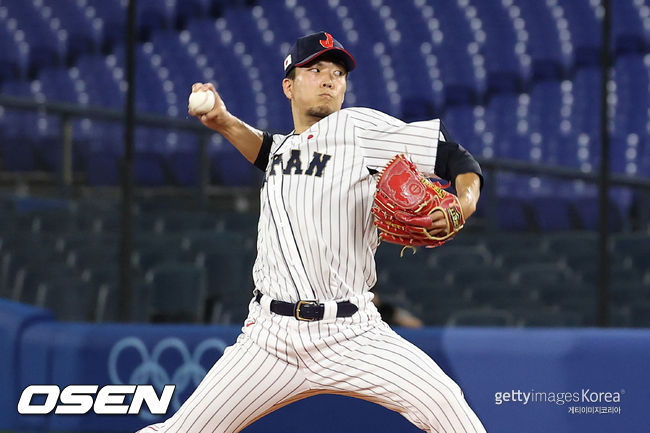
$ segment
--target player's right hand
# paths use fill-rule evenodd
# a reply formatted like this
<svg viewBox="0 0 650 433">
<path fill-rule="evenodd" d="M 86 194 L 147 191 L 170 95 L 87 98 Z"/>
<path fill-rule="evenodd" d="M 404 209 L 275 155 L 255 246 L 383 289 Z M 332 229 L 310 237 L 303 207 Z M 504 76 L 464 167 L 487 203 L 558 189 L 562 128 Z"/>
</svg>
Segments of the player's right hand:
<svg viewBox="0 0 650 433">
<path fill-rule="evenodd" d="M 198 118 L 207 127 L 217 131 L 223 130 L 231 119 L 232 117 L 228 111 L 224 102 L 212 83 L 203 83 L 197 82 L 192 85 L 192 92 L 203 90 L 213 92 L 215 96 L 215 103 L 213 108 L 210 112 L 203 114 L 198 114 L 188 109 L 189 114 Z"/>
</svg>

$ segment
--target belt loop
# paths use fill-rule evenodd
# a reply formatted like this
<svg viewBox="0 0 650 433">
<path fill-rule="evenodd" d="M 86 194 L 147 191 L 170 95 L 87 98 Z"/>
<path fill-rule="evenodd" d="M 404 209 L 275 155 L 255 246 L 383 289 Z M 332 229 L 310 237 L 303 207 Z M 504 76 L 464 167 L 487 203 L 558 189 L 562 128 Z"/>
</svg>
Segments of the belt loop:
<svg viewBox="0 0 650 433">
<path fill-rule="evenodd" d="M 262 308 L 267 314 L 271 313 L 270 305 L 271 307 L 272 298 L 268 296 L 264 295 L 262 295 L 260 301 L 259 301 Z"/>
<path fill-rule="evenodd" d="M 324 309 L 323 320 L 329 320 L 334 319 L 338 316 L 337 315 L 338 306 L 336 301 L 325 301 L 324 303 L 323 301 Z"/>
</svg>

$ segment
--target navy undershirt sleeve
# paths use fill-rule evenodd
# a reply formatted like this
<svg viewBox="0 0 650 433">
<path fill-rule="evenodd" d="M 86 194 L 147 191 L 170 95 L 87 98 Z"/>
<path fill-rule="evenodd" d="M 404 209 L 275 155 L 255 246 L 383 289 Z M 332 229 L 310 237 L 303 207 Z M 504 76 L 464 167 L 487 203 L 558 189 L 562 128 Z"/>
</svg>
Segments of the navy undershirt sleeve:
<svg viewBox="0 0 650 433">
<path fill-rule="evenodd" d="M 263 132 L 263 139 L 261 147 L 257 157 L 254 163 L 256 167 L 265 172 L 268 163 L 270 152 L 271 147 L 273 142 L 272 135 L 268 132 Z"/>
<path fill-rule="evenodd" d="M 456 177 L 460 174 L 469 172 L 476 173 L 480 178 L 480 186 L 483 187 L 483 177 L 481 167 L 471 154 L 459 144 L 451 141 L 439 141 L 438 146 L 436 159 L 435 172 L 441 178 L 452 182 L 453 186 Z"/>
</svg>

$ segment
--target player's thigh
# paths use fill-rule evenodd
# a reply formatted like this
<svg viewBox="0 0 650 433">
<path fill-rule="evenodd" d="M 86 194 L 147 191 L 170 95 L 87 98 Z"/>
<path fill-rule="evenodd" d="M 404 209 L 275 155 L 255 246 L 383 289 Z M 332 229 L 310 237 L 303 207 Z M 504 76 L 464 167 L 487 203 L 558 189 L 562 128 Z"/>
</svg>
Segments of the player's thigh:
<svg viewBox="0 0 650 433">
<path fill-rule="evenodd" d="M 304 384 L 304 379 L 296 366 L 279 359 L 260 348 L 245 335 L 241 335 L 236 344 L 226 349 L 223 355 L 210 370 L 194 392 L 172 417 L 163 423 L 143 429 L 142 432 L 157 431 L 161 433 L 199 433 L 204 431 L 227 433 L 237 432 L 253 421 L 301 391 Z"/>
<path fill-rule="evenodd" d="M 334 390 L 375 402 L 400 413 L 417 426 L 425 431 L 446 432 L 460 431 L 469 432 L 485 432 L 484 428 L 466 402 L 458 385 L 442 371 L 438 365 L 420 349 L 398 335 L 387 326 L 382 325 L 355 338 L 341 343 L 342 348 L 337 350 L 342 356 L 333 358 L 331 363 L 324 363 L 323 375 L 337 378 L 348 377 L 331 383 Z"/>
</svg>

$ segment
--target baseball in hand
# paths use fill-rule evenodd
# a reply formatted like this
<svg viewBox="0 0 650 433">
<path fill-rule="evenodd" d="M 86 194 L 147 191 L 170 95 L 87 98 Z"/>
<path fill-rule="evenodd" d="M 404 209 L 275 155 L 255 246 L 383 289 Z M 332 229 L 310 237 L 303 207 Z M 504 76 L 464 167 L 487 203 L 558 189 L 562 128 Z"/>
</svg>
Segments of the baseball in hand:
<svg viewBox="0 0 650 433">
<path fill-rule="evenodd" d="M 212 110 L 215 104 L 215 94 L 211 91 L 199 90 L 190 94 L 188 102 L 188 106 L 189 110 L 195 113 L 200 115 L 205 114 Z"/>
</svg>

